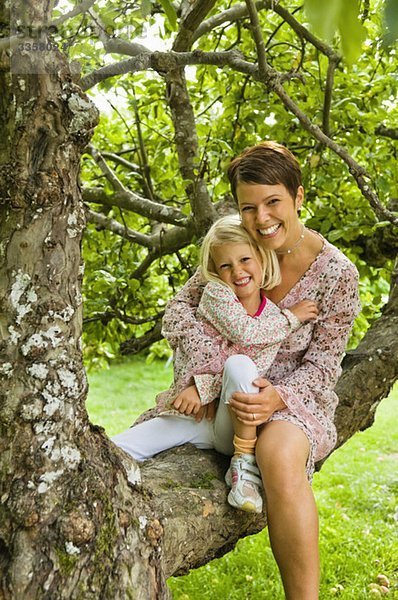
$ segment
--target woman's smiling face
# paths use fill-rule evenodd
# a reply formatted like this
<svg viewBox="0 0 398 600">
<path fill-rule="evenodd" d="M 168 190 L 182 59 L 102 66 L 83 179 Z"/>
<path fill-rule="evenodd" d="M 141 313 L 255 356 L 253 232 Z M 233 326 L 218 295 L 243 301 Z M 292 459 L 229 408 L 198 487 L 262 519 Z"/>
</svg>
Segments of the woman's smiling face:
<svg viewBox="0 0 398 600">
<path fill-rule="evenodd" d="M 304 191 L 302 187 L 298 188 L 296 198 L 292 198 L 291 194 L 283 184 L 273 185 L 252 184 L 240 182 L 237 187 L 237 197 L 243 225 L 250 235 L 266 250 L 286 251 L 294 245 L 301 234 L 302 228 L 297 212 L 301 207 L 304 196 Z"/>
</svg>

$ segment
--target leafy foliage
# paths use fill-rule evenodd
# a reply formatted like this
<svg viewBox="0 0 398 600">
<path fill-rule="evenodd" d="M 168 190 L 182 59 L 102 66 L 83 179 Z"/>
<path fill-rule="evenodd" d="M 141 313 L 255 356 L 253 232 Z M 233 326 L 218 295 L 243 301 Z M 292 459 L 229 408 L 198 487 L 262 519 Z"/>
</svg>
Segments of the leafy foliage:
<svg viewBox="0 0 398 600">
<path fill-rule="evenodd" d="M 194 270 L 197 259 L 197 243 L 204 231 L 195 212 L 195 185 L 204 184 L 211 202 L 222 213 L 230 195 L 224 169 L 231 158 L 244 148 L 267 138 L 288 144 L 302 163 L 307 199 L 303 216 L 306 223 L 339 247 L 359 266 L 363 308 L 352 337 L 353 346 L 379 313 L 388 296 L 392 252 L 375 260 L 369 258 L 366 241 L 374 238 L 382 227 L 392 230 L 392 224 L 375 213 L 352 175 L 353 169 L 297 117 L 271 88 L 247 71 L 201 63 L 198 59 L 185 69 L 187 99 L 179 102 L 186 112 L 176 120 L 173 105 L 174 84 L 169 82 L 167 69 L 129 68 L 120 75 L 107 76 L 88 92 L 104 110 L 93 141 L 122 187 L 164 207 L 173 207 L 189 220 L 188 238 L 177 248 L 167 241 L 167 234 L 184 227 L 147 217 L 143 209 L 128 209 L 120 204 L 115 183 L 91 152 L 84 157 L 82 172 L 83 190 L 101 190 L 107 197 L 106 203 L 89 200 L 91 209 L 128 229 L 160 240 L 160 248 L 149 248 L 133 242 L 127 236 L 90 223 L 83 243 L 86 264 L 85 293 L 85 344 L 87 360 L 94 365 L 118 356 L 121 342 L 150 332 L 167 301 Z M 396 49 L 383 43 L 387 19 L 389 35 L 393 37 L 395 2 L 387 0 L 384 17 L 380 0 L 365 2 L 335 0 L 325 3 L 307 0 L 304 9 L 298 1 L 289 3 L 289 10 L 267 1 L 258 13 L 268 65 L 283 77 L 283 88 L 300 111 L 365 169 L 383 207 L 398 194 L 396 172 L 397 147 L 393 136 L 380 134 L 382 126 L 391 128 L 397 117 Z M 170 49 L 178 37 L 185 14 L 169 2 L 121 3 L 97 1 L 92 9 L 65 22 L 58 33 L 70 58 L 80 63 L 82 76 L 138 56 L 142 62 L 153 49 Z M 247 64 L 256 65 L 257 49 L 252 37 L 247 13 L 236 17 L 234 5 L 228 18 L 221 18 L 230 5 L 222 1 L 215 4 L 205 23 L 219 19 L 196 40 L 194 47 L 204 53 L 224 53 L 236 49 Z M 153 348 L 151 356 L 163 356 L 169 352 L 164 342 Z M 191 110 L 193 122 L 184 131 L 185 119 Z M 329 45 L 313 36 L 306 21 Z M 119 43 L 139 44 L 126 50 Z M 185 175 L 190 160 L 193 175 Z M 197 181 L 191 190 L 192 177 Z"/>
</svg>

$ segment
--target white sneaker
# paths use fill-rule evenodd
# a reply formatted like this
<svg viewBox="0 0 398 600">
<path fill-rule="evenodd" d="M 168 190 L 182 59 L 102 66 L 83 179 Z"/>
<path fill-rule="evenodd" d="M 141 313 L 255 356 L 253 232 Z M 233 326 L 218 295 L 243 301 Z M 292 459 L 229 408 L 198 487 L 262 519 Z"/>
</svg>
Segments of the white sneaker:
<svg viewBox="0 0 398 600">
<path fill-rule="evenodd" d="M 225 477 L 227 485 L 229 483 L 228 478 L 229 472 L 231 475 L 231 489 L 228 495 L 228 503 L 234 507 L 249 512 L 262 513 L 263 502 L 260 490 L 262 486 L 261 480 L 254 456 L 245 454 L 234 456 L 231 460 L 231 465 Z"/>
</svg>

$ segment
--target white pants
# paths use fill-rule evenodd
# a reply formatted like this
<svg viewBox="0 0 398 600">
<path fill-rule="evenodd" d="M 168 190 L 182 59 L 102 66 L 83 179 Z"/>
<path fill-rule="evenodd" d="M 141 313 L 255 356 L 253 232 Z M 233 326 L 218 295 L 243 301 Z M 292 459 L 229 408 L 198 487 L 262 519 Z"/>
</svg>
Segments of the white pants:
<svg viewBox="0 0 398 600">
<path fill-rule="evenodd" d="M 130 428 L 112 438 L 113 442 L 137 460 L 144 460 L 151 457 L 160 452 L 187 443 L 191 443 L 201 449 L 214 449 L 226 455 L 233 456 L 233 429 L 228 407 L 228 403 L 232 394 L 237 391 L 249 393 L 255 393 L 260 390 L 251 383 L 259 376 L 256 366 L 252 360 L 244 355 L 235 355 L 228 358 L 224 366 L 221 396 L 215 419 L 211 422 L 204 418 L 198 423 L 191 417 L 166 415 L 157 417 Z"/>
</svg>

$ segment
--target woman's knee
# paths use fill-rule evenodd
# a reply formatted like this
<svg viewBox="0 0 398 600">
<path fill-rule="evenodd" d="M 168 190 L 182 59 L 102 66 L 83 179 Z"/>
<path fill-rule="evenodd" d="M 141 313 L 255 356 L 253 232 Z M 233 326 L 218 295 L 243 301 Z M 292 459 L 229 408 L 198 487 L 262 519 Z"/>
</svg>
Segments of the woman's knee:
<svg viewBox="0 0 398 600">
<path fill-rule="evenodd" d="M 256 460 L 261 472 L 266 493 L 273 493 L 284 497 L 295 496 L 300 488 L 309 484 L 306 472 L 306 465 L 309 453 L 309 444 L 308 439 L 304 433 L 293 425 L 287 424 L 292 428 L 289 433 L 289 428 L 283 427 L 274 427 L 268 436 L 264 428 L 259 437 L 256 448 Z"/>
</svg>

